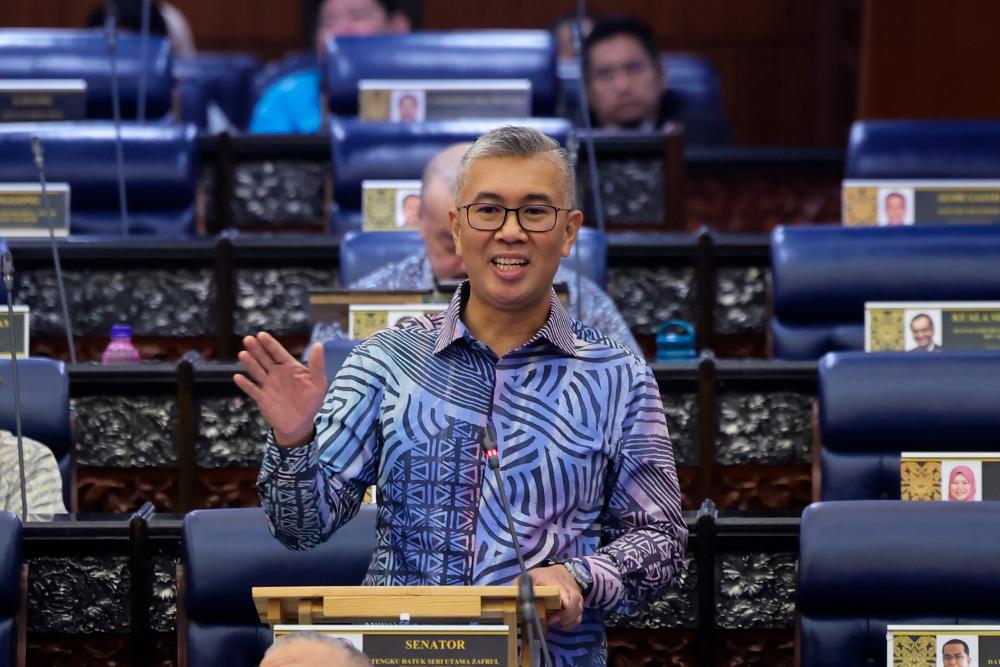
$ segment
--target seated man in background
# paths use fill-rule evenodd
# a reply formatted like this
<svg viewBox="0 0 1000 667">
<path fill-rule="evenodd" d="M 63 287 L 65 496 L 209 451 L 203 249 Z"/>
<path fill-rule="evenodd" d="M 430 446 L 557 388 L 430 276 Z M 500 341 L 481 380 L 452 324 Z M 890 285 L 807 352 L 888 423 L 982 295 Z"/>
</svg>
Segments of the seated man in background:
<svg viewBox="0 0 1000 667">
<path fill-rule="evenodd" d="M 290 73 L 270 85 L 261 96 L 253 111 L 249 129 L 253 134 L 315 133 L 320 130 L 322 116 L 320 87 L 321 67 L 312 67 Z M 314 48 L 320 63 L 324 61 L 326 39 L 343 36 L 357 36 L 411 32 L 411 21 L 394 0 L 323 0 L 318 12 L 314 42 Z"/>
<path fill-rule="evenodd" d="M 435 288 L 435 280 L 443 282 L 454 281 L 465 277 L 466 273 L 462 258 L 457 256 L 448 215 L 454 207 L 456 181 L 459 164 L 471 144 L 464 143 L 450 146 L 438 154 L 428 164 L 423 171 L 419 227 L 426 251 L 375 271 L 350 285 L 350 289 L 397 290 L 430 290 Z M 641 357 L 642 351 L 614 303 L 595 282 L 561 265 L 555 274 L 555 282 L 566 284 L 569 292 L 568 311 L 576 318 L 624 345 Z M 314 343 L 345 335 L 336 325 L 318 323 L 314 328 L 309 347 Z"/>
<path fill-rule="evenodd" d="M 594 127 L 652 131 L 661 128 L 670 117 L 664 101 L 666 75 L 661 66 L 653 34 L 649 27 L 637 19 L 627 18 L 614 18 L 598 22 L 590 32 L 583 44 L 582 70 Z"/>
<path fill-rule="evenodd" d="M 269 648 L 259 667 L 370 667 L 371 663 L 366 656 L 348 642 L 316 632 L 295 632 L 280 638 Z"/>
<path fill-rule="evenodd" d="M 48 520 L 54 514 L 65 514 L 66 510 L 62 495 L 62 481 L 57 463 L 51 450 L 43 444 L 31 439 L 23 437 L 25 486 L 29 518 Z M 16 435 L 6 430 L 0 430 L 0 509 L 21 516 L 21 488 L 19 462 Z"/>
</svg>

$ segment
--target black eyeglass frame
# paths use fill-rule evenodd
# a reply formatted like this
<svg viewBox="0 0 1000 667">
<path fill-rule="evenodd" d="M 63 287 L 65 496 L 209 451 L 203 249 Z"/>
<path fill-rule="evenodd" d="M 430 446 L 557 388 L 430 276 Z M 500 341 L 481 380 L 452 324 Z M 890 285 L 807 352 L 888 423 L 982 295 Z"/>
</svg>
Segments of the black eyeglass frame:
<svg viewBox="0 0 1000 667">
<path fill-rule="evenodd" d="M 457 210 L 466 210 L 466 218 L 469 225 L 478 231 L 496 231 L 502 228 L 506 222 L 509 213 L 513 211 L 515 214 L 515 219 L 522 230 L 528 233 L 546 233 L 552 231 L 558 222 L 558 213 L 561 211 L 573 211 L 578 209 L 570 208 L 564 208 L 546 204 L 527 204 L 517 207 L 506 207 L 494 202 L 475 202 L 458 207 Z M 520 212 L 522 208 L 539 207 L 553 210 L 552 224 L 548 229 L 540 230 L 529 229 L 520 221 Z M 482 205 L 494 206 L 504 211 L 499 223 L 496 227 L 490 228 L 477 227 L 472 223 L 469 209 L 474 206 L 484 206 Z"/>
</svg>

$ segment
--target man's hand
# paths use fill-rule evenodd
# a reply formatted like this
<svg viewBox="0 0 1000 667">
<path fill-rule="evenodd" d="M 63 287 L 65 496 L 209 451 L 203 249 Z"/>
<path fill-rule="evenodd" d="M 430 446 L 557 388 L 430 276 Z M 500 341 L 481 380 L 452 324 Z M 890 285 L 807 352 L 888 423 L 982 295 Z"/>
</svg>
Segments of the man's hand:
<svg viewBox="0 0 1000 667">
<path fill-rule="evenodd" d="M 233 375 L 234 383 L 255 401 L 264 419 L 273 430 L 277 444 L 286 447 L 303 446 L 312 440 L 315 416 L 322 404 L 329 385 L 325 373 L 323 347 L 317 343 L 309 352 L 309 367 L 304 366 L 288 353 L 282 345 L 269 334 L 262 332 L 255 336 L 248 336 L 243 339 L 245 349 L 237 355 L 249 376 Z"/>
<path fill-rule="evenodd" d="M 576 580 L 569 572 L 562 564 L 529 570 L 528 574 L 532 579 L 534 586 L 557 586 L 560 591 L 560 599 L 563 608 L 548 617 L 550 625 L 557 625 L 563 630 L 569 630 L 574 628 L 582 622 L 583 608 L 583 598 L 581 590 Z"/>
</svg>

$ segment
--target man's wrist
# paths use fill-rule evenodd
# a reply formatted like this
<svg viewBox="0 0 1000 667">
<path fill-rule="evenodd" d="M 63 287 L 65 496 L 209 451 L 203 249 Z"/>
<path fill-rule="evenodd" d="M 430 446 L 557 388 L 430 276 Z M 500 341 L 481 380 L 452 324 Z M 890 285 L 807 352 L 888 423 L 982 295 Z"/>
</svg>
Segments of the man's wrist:
<svg viewBox="0 0 1000 667">
<path fill-rule="evenodd" d="M 276 430 L 272 429 L 272 433 L 275 444 L 281 447 L 289 449 L 297 448 L 305 446 L 311 443 L 315 438 L 315 428 L 313 425 L 306 434 L 284 434 L 280 433 Z"/>
</svg>

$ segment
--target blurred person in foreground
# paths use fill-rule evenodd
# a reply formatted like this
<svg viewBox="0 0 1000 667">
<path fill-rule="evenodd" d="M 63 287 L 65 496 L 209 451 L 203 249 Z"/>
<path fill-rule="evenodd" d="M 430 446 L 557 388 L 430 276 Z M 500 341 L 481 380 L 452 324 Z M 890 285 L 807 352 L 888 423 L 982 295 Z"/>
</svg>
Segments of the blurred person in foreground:
<svg viewBox="0 0 1000 667">
<path fill-rule="evenodd" d="M 375 551 L 364 581 L 365 585 L 510 585 L 519 578 L 519 570 L 497 486 L 483 459 L 485 450 L 499 450 L 504 484 L 532 583 L 559 588 L 561 609 L 551 617 L 547 635 L 555 666 L 602 667 L 608 662 L 603 620 L 605 613 L 631 613 L 665 591 L 682 568 L 688 532 L 680 512 L 680 494 L 659 391 L 649 366 L 622 345 L 572 318 L 555 295 L 552 283 L 561 258 L 569 255 L 584 216 L 573 208 L 574 170 L 556 141 L 531 128 L 503 127 L 481 136 L 459 166 L 454 209 L 449 214 L 453 240 L 468 274 L 445 311 L 406 320 L 372 335 L 351 353 L 332 384 L 326 380 L 322 348 L 314 345 L 306 368 L 267 333 L 246 337 L 239 358 L 248 375 L 234 375 L 235 383 L 254 400 L 270 427 L 257 487 L 273 534 L 290 549 L 308 549 L 321 542 L 356 515 L 367 486 L 379 484 Z"/>
<path fill-rule="evenodd" d="M 259 667 L 371 667 L 371 663 L 365 655 L 352 645 L 343 640 L 316 632 L 302 631 L 285 635 L 275 641 L 265 654 Z"/>
<path fill-rule="evenodd" d="M 456 183 L 460 161 L 472 144 L 460 142 L 439 152 L 426 166 L 423 172 L 418 225 L 426 251 L 380 268 L 350 284 L 349 289 L 432 291 L 438 282 L 447 282 L 466 278 L 466 270 L 461 257 L 457 254 L 451 228 L 450 216 L 454 209 Z M 566 284 L 569 296 L 567 310 L 575 317 L 621 343 L 641 357 L 642 351 L 617 307 L 600 286 L 584 276 L 560 264 L 553 282 Z M 316 323 L 309 345 L 327 340 L 346 336 L 336 323 Z M 574 265 L 571 258 L 567 264 Z"/>
<path fill-rule="evenodd" d="M 315 133 L 320 130 L 322 116 L 320 87 L 321 65 L 291 72 L 271 84 L 262 94 L 253 111 L 249 128 L 250 132 L 261 134 Z M 313 47 L 320 65 L 325 61 L 325 44 L 328 39 L 336 37 L 407 33 L 411 31 L 411 20 L 399 7 L 397 0 L 323 0 L 318 12 Z"/>
</svg>

